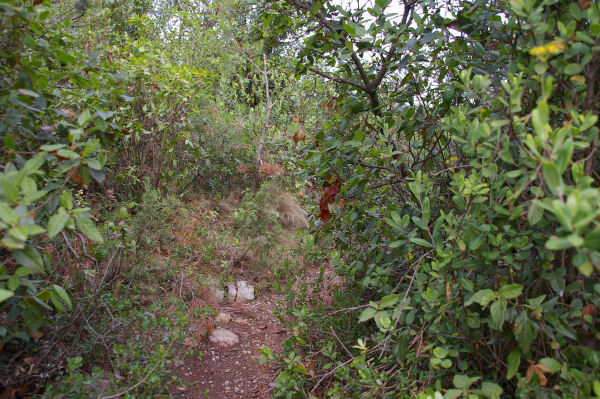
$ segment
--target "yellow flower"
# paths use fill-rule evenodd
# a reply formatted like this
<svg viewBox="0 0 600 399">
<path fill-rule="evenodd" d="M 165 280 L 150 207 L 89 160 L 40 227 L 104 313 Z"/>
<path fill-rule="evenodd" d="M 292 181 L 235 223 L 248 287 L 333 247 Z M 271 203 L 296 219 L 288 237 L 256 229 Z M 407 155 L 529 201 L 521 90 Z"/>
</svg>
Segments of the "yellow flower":
<svg viewBox="0 0 600 399">
<path fill-rule="evenodd" d="M 538 46 L 533 48 L 529 50 L 529 54 L 533 55 L 544 61 L 551 56 L 561 53 L 565 49 L 565 45 L 563 42 L 555 41 L 547 44 L 543 46 Z"/>
<path fill-rule="evenodd" d="M 414 257 L 412 253 L 410 252 L 406 254 L 405 257 L 407 259 L 410 261 L 414 259 Z"/>
<path fill-rule="evenodd" d="M 459 159 L 455 156 L 453 156 L 449 158 L 444 162 L 447 164 L 456 163 L 458 160 Z"/>
</svg>

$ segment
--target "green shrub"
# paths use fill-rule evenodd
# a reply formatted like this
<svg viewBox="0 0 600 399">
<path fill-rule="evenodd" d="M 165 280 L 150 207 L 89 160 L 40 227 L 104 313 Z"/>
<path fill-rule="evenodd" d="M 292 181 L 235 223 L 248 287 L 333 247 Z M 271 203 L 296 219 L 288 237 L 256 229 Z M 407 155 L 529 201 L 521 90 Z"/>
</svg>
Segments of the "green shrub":
<svg viewBox="0 0 600 399">
<path fill-rule="evenodd" d="M 600 192 L 598 188 L 598 119 L 600 14 L 596 4 L 589 2 L 514 1 L 453 5 L 427 1 L 405 2 L 405 23 L 390 16 L 389 1 L 377 1 L 370 9 L 347 10 L 325 1 L 310 7 L 299 1 L 277 2 L 270 17 L 280 25 L 297 23 L 310 26 L 298 68 L 336 68 L 341 110 L 323 129 L 305 162 L 305 176 L 320 176 L 316 183 L 330 185 L 337 177 L 342 183 L 340 193 L 322 195 L 321 204 L 332 208 L 333 220 L 319 225 L 318 234 L 325 248 L 332 245 L 343 252 L 344 263 L 338 269 L 363 305 L 354 317 L 361 340 L 351 341 L 353 334 L 343 329 L 335 330 L 341 340 L 331 340 L 338 357 L 333 363 L 322 360 L 312 379 L 301 367 L 301 360 L 316 354 L 311 342 L 319 342 L 338 316 L 334 308 L 311 329 L 301 328 L 316 316 L 298 307 L 295 314 L 300 337 L 285 349 L 286 370 L 279 379 L 280 397 L 301 397 L 310 391 L 334 398 L 361 397 L 594 397 L 600 384 L 597 312 L 600 286 L 596 281 L 600 267 Z M 299 18 L 291 21 L 282 17 L 282 10 Z M 370 46 L 371 40 L 390 47 Z M 341 198 L 346 201 L 343 207 L 334 204 Z"/>
</svg>

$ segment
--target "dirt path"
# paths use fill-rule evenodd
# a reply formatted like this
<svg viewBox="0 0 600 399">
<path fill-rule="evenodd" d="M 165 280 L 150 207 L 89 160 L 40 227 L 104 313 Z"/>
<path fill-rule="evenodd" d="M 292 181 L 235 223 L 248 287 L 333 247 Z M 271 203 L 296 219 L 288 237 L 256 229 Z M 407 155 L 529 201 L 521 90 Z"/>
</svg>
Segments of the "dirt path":
<svg viewBox="0 0 600 399">
<path fill-rule="evenodd" d="M 272 312 L 279 297 L 272 294 L 267 294 L 251 302 L 239 303 L 219 303 L 214 307 L 220 312 L 231 316 L 231 320 L 226 323 L 222 322 L 217 326 L 231 331 L 239 337 L 239 343 L 228 346 L 211 342 L 202 342 L 198 348 L 204 356 L 197 355 L 187 360 L 179 369 L 179 377 L 184 381 L 187 389 L 172 393 L 175 398 L 205 398 L 212 399 L 255 398 L 264 399 L 271 398 L 272 383 L 278 374 L 276 365 L 260 365 L 257 360 L 261 358 L 258 349 L 267 346 L 273 351 L 280 350 L 282 341 L 286 338 L 287 333 Z"/>
</svg>

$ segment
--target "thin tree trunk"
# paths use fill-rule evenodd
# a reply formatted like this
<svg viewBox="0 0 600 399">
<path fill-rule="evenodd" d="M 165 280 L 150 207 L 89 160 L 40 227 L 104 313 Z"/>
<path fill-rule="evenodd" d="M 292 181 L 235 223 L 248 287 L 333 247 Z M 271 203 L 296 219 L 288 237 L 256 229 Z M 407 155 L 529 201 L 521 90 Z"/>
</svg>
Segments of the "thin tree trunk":
<svg viewBox="0 0 600 399">
<path fill-rule="evenodd" d="M 260 167 L 262 163 L 261 156 L 267 132 L 269 127 L 271 110 L 270 94 L 269 90 L 268 75 L 266 57 L 263 53 L 263 65 L 264 63 L 263 75 L 265 87 L 266 99 L 266 110 L 265 121 L 263 130 L 257 150 L 257 153 L 255 163 L 255 179 L 254 186 L 257 190 L 259 186 L 260 172 Z"/>
</svg>

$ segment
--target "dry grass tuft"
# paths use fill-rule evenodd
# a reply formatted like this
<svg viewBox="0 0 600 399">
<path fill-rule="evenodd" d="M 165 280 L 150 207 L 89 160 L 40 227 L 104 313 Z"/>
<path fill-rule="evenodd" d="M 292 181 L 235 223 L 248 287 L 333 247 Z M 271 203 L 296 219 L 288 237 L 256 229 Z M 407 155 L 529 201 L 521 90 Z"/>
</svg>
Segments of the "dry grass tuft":
<svg viewBox="0 0 600 399">
<path fill-rule="evenodd" d="M 292 230 L 305 229 L 309 227 L 308 221 L 306 217 L 306 213 L 300 206 L 296 198 L 292 194 L 285 192 L 280 192 L 275 199 L 275 209 L 279 214 L 279 221 L 284 228 Z"/>
</svg>

